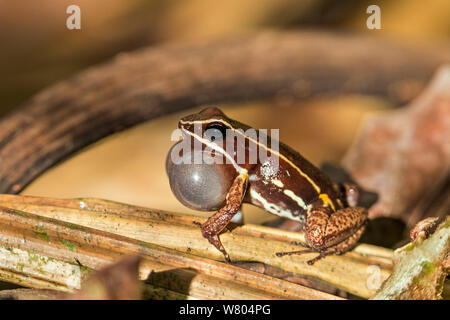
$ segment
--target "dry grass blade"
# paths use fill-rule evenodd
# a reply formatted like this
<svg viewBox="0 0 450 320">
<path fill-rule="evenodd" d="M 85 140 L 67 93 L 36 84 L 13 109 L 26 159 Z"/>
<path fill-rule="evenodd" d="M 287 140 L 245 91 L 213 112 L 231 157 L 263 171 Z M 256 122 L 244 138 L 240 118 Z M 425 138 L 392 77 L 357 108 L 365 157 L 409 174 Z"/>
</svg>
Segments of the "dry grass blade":
<svg viewBox="0 0 450 320">
<path fill-rule="evenodd" d="M 153 287 L 164 288 L 195 298 L 208 299 L 297 299 L 333 299 L 337 297 L 285 281 L 209 259 L 182 252 L 112 233 L 85 227 L 69 222 L 45 217 L 21 210 L 11 208 L 16 205 L 12 205 L 8 208 L 0 206 L 0 228 L 2 232 L 0 236 L 0 267 L 2 279 L 32 287 L 49 289 L 68 290 L 79 288 L 91 269 L 97 270 L 110 263 L 118 260 L 125 255 L 140 255 L 143 259 L 140 268 L 140 277 L 148 281 Z M 106 225 L 109 218 L 117 224 L 113 225 L 118 228 L 123 220 L 114 220 L 115 214 L 93 213 L 98 216 L 102 216 L 105 220 L 97 226 L 95 219 L 91 220 L 90 211 L 72 209 L 71 214 L 75 213 L 91 222 L 91 225 L 99 227 Z M 37 206 L 48 215 L 65 212 L 61 209 L 49 208 L 49 206 Z M 169 278 L 178 280 L 174 283 L 163 281 Z M 16 200 L 25 199 L 17 195 Z"/>
<path fill-rule="evenodd" d="M 63 221 L 68 225 L 73 224 L 89 227 L 165 247 L 207 258 L 208 260 L 191 259 L 189 266 L 204 270 L 208 265 L 210 275 L 231 278 L 234 274 L 217 262 L 211 263 L 211 259 L 220 260 L 224 258 L 202 236 L 200 231 L 194 222 L 203 222 L 204 218 L 180 215 L 98 199 L 74 199 L 70 200 L 4 195 L 0 195 L 0 205 L 18 210 L 29 212 Z M 280 258 L 275 256 L 274 252 L 295 250 L 297 247 L 291 244 L 292 241 L 305 241 L 302 234 L 253 225 L 243 225 L 235 228 L 231 231 L 220 236 L 232 259 L 236 261 L 258 261 L 294 273 L 320 279 L 350 293 L 367 298 L 375 293 L 376 288 L 369 289 L 366 284 L 369 275 L 368 266 L 377 264 L 380 268 L 380 281 L 384 280 L 390 275 L 392 251 L 386 249 L 360 244 L 354 251 L 341 256 L 331 256 L 310 266 L 305 263 L 312 255 L 291 256 Z M 186 264 L 186 257 L 193 257 L 189 255 L 173 254 L 166 256 L 163 249 L 153 253 L 159 258 L 181 267 Z M 264 290 L 265 285 L 262 281 L 260 289 Z"/>
</svg>

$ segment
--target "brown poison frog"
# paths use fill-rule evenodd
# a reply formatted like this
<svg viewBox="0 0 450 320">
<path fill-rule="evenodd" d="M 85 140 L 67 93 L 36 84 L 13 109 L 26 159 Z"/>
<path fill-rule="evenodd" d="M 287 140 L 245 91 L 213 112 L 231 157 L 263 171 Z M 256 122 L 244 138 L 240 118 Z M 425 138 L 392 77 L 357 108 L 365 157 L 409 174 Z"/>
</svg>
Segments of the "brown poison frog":
<svg viewBox="0 0 450 320">
<path fill-rule="evenodd" d="M 182 118 L 178 123 L 183 139 L 173 146 L 167 158 L 166 167 L 172 191 L 179 201 L 190 208 L 207 211 L 217 211 L 201 227 L 202 234 L 213 245 L 222 252 L 226 260 L 230 259 L 220 240 L 219 235 L 239 211 L 243 202 L 250 203 L 276 215 L 294 220 L 302 223 L 308 248 L 297 251 L 276 253 L 277 256 L 317 252 L 318 256 L 307 262 L 310 264 L 327 255 L 344 253 L 353 247 L 364 231 L 367 219 L 367 209 L 357 206 L 359 193 L 357 188 L 354 184 L 335 183 L 320 170 L 291 148 L 248 126 L 229 118 L 218 108 L 207 108 L 200 112 Z M 186 141 L 190 143 L 181 146 Z"/>
</svg>

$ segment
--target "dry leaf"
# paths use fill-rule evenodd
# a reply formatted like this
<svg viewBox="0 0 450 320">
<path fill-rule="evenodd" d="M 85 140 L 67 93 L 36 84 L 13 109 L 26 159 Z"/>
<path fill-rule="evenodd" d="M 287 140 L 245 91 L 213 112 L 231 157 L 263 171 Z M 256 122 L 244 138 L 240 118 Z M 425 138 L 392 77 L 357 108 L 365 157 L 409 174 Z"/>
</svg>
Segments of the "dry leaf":
<svg viewBox="0 0 450 320">
<path fill-rule="evenodd" d="M 141 299 L 141 284 L 138 278 L 138 274 L 139 264 L 141 259 L 137 256 L 128 256 L 120 261 L 104 268 L 92 274 L 82 285 L 81 289 L 74 293 L 60 295 L 55 299 L 74 300 L 134 300 Z"/>
<path fill-rule="evenodd" d="M 402 218 L 410 228 L 427 215 L 444 216 L 450 212 L 449 190 L 450 146 L 450 66 L 445 66 L 440 69 L 427 89 L 407 107 L 386 114 L 370 117 L 365 123 L 359 138 L 352 148 L 348 152 L 343 161 L 344 166 L 356 181 L 364 188 L 378 193 L 379 199 L 370 209 L 370 217 L 388 216 Z M 434 205 L 442 193 L 443 199 L 438 209 Z M 427 213 L 430 207 L 434 208 Z"/>
</svg>

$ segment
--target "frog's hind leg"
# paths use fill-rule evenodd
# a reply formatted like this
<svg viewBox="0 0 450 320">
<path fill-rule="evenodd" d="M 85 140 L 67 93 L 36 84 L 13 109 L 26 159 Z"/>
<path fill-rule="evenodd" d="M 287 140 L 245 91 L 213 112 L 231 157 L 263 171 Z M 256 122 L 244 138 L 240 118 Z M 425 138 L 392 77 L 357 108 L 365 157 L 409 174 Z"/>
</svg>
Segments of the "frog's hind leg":
<svg viewBox="0 0 450 320">
<path fill-rule="evenodd" d="M 320 253 L 316 257 L 306 262 L 311 265 L 315 262 L 329 255 L 334 254 L 338 255 L 343 253 L 351 249 L 355 245 L 357 241 L 365 230 L 365 225 L 362 225 L 356 232 L 346 239 L 336 245 L 327 248 L 323 250 L 319 250 L 312 248 L 305 249 L 296 251 L 286 252 L 279 252 L 275 254 L 279 257 L 286 255 L 296 255 L 308 253 Z M 299 244 L 303 246 L 308 246 L 305 244 Z"/>
<path fill-rule="evenodd" d="M 323 250 L 319 251 L 319 255 L 312 259 L 306 262 L 310 265 L 326 256 L 333 254 L 335 254 L 339 255 L 353 248 L 356 243 L 361 236 L 364 231 L 367 225 L 363 224 L 358 230 L 349 237 L 343 241 L 331 247 L 329 247 Z"/>
<path fill-rule="evenodd" d="M 344 253 L 354 246 L 364 231 L 367 218 L 367 210 L 360 207 L 344 208 L 330 214 L 329 208 L 320 207 L 312 210 L 307 217 L 305 228 L 305 233 L 307 242 L 309 249 L 282 253 L 277 253 L 278 256 L 316 252 L 320 254 L 315 258 L 308 261 L 308 265 L 328 255 Z"/>
<path fill-rule="evenodd" d="M 319 250 L 323 250 L 327 248 L 332 247 L 340 243 L 349 238 L 356 242 L 360 237 L 352 237 L 356 232 L 360 236 L 362 232 L 358 232 L 366 223 L 368 214 L 366 209 L 361 207 L 352 207 L 344 208 L 330 214 L 328 207 L 320 207 L 317 209 L 312 209 L 307 217 L 305 227 L 305 234 L 308 245 L 313 248 Z"/>
</svg>

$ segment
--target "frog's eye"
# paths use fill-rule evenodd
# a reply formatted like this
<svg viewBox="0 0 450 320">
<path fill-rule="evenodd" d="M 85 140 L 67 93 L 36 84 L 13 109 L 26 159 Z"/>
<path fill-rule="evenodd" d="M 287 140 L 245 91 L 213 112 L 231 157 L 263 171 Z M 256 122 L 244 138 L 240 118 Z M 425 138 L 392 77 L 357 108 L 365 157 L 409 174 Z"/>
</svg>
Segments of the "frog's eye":
<svg viewBox="0 0 450 320">
<path fill-rule="evenodd" d="M 208 140 L 213 142 L 216 141 L 216 142 L 224 140 L 226 136 L 226 126 L 219 122 L 215 122 L 208 124 L 205 129 L 204 136 Z"/>
</svg>

